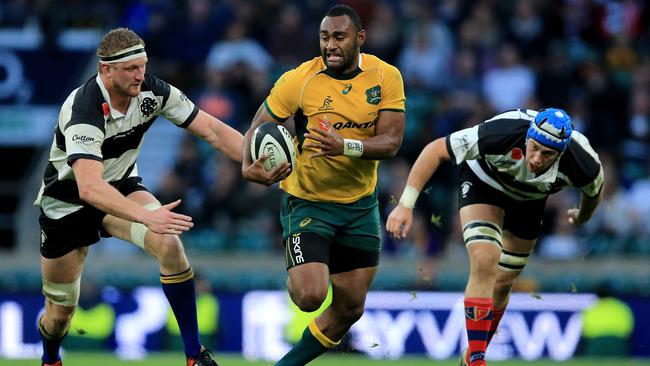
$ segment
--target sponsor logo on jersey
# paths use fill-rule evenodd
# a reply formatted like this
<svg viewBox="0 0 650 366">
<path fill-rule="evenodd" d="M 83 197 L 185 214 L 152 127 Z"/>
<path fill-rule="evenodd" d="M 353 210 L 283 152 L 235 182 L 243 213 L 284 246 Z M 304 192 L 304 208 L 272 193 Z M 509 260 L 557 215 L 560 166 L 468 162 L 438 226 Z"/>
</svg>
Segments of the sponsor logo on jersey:
<svg viewBox="0 0 650 366">
<path fill-rule="evenodd" d="M 312 219 L 308 217 L 308 218 L 303 219 L 299 224 L 300 227 L 304 227 L 310 224 L 312 220 Z"/>
<path fill-rule="evenodd" d="M 327 111 L 332 110 L 335 108 L 332 106 L 333 100 L 331 97 L 332 96 L 327 96 L 324 100 L 322 106 L 317 109 L 320 111 Z"/>
<path fill-rule="evenodd" d="M 94 143 L 95 141 L 95 139 L 94 138 L 89 136 L 73 134 L 72 141 L 76 143 L 85 144 L 85 145 Z"/>
<path fill-rule="evenodd" d="M 365 91 L 367 98 L 367 102 L 370 104 L 377 105 L 380 103 L 381 99 L 381 87 L 378 85 L 368 89 Z"/>
<path fill-rule="evenodd" d="M 345 85 L 343 90 L 340 92 L 344 95 L 347 95 L 351 90 L 352 89 L 352 85 L 353 84 L 349 83 Z"/>
<path fill-rule="evenodd" d="M 300 233 L 296 234 L 294 234 L 291 239 L 292 251 L 294 255 L 295 262 L 296 264 L 303 263 L 304 263 L 304 259 L 302 253 L 301 246 L 301 240 Z"/>
<path fill-rule="evenodd" d="M 333 124 L 333 126 L 336 130 L 340 130 L 350 128 L 356 128 L 363 129 L 370 128 L 375 126 L 377 122 L 378 121 L 374 120 L 372 121 L 359 123 L 353 122 L 347 121 L 349 122 L 337 122 Z"/>
<path fill-rule="evenodd" d="M 140 106 L 140 111 L 142 112 L 143 116 L 147 118 L 152 114 L 153 114 L 158 105 L 158 103 L 155 98 L 145 97 L 141 103 Z"/>
</svg>

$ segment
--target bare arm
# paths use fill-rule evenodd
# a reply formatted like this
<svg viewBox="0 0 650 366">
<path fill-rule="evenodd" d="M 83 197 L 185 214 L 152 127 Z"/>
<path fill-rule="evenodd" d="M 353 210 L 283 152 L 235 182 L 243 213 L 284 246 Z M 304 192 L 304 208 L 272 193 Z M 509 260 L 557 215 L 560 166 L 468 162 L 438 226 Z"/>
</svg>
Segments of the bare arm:
<svg viewBox="0 0 650 366">
<path fill-rule="evenodd" d="M 384 110 L 379 112 L 377 123 L 375 129 L 375 136 L 362 140 L 363 148 L 363 153 L 359 158 L 377 160 L 390 159 L 396 155 L 401 145 L 402 141 L 405 123 L 405 114 L 402 112 Z M 313 141 L 306 141 L 304 147 L 311 147 L 322 150 L 319 152 L 311 155 L 312 158 L 316 157 L 329 155 L 331 156 L 344 154 L 344 139 L 331 127 L 327 130 L 323 130 L 319 128 L 309 128 L 309 132 L 305 134 L 305 138 L 311 139 Z"/>
<path fill-rule="evenodd" d="M 588 221 L 591 217 L 593 213 L 601 202 L 603 193 L 602 187 L 599 193 L 596 197 L 590 197 L 583 193 L 581 193 L 581 198 L 579 208 L 572 208 L 567 211 L 569 222 L 576 225 L 580 225 Z"/>
<path fill-rule="evenodd" d="M 110 184 L 103 180 L 103 162 L 87 159 L 77 159 L 72 166 L 78 187 L 80 198 L 100 210 L 112 215 L 129 221 L 142 223 L 154 232 L 164 234 L 179 234 L 190 229 L 193 225 L 191 217 L 170 211 L 179 204 L 180 200 L 163 206 L 154 211 L 149 211 L 139 204 L 128 199 Z"/>
<path fill-rule="evenodd" d="M 243 137 L 242 150 L 241 152 L 243 157 L 242 164 L 242 175 L 246 180 L 266 185 L 270 185 L 278 181 L 285 179 L 291 172 L 291 165 L 287 163 L 279 165 L 267 172 L 264 168 L 263 164 L 267 157 L 266 155 L 261 156 L 254 162 L 251 161 L 250 146 L 253 132 L 259 125 L 265 122 L 274 121 L 280 123 L 267 112 L 263 104 L 258 109 L 254 117 L 250 127 Z"/>
<path fill-rule="evenodd" d="M 191 133 L 203 139 L 212 145 L 216 149 L 221 151 L 234 161 L 242 162 L 242 148 L 243 136 L 238 131 L 216 118 L 208 114 L 201 110 L 199 112 L 192 123 L 187 128 Z"/>
<path fill-rule="evenodd" d="M 442 162 L 450 160 L 451 158 L 447 150 L 445 137 L 441 137 L 428 144 L 421 152 L 411 170 L 407 181 L 407 185 L 417 189 L 418 193 L 424 186 L 436 171 Z"/>
<path fill-rule="evenodd" d="M 400 201 L 390 214 L 386 224 L 387 231 L 396 238 L 401 239 L 407 236 L 412 224 L 413 212 L 413 208 L 420 191 L 435 172 L 443 161 L 446 161 L 451 159 L 446 147 L 446 139 L 443 137 L 435 140 L 427 145 L 420 154 L 410 172 L 404 192 Z"/>
</svg>

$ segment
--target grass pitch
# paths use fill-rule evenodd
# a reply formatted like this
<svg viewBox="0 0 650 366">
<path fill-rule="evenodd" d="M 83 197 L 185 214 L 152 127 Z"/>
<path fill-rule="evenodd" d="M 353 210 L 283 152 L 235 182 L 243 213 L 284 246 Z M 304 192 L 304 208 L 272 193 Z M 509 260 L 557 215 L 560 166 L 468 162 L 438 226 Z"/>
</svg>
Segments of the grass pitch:
<svg viewBox="0 0 650 366">
<path fill-rule="evenodd" d="M 64 366 L 121 366 L 184 366 L 184 356 L 179 353 L 159 353 L 149 355 L 145 360 L 129 361 L 120 360 L 112 355 L 105 353 L 90 353 L 68 352 L 64 361 Z M 311 366 L 364 366 L 387 365 L 414 366 L 457 366 L 459 362 L 455 359 L 440 361 L 422 358 L 404 358 L 392 361 L 384 360 L 372 360 L 362 356 L 361 355 L 328 355 L 321 357 L 309 364 Z M 529 362 L 520 360 L 497 362 L 490 362 L 489 365 L 500 366 L 557 366 L 561 365 L 572 366 L 590 366 L 594 365 L 603 366 L 650 366 L 650 359 L 588 359 L 584 358 L 561 362 L 546 360 Z M 261 361 L 254 362 L 248 361 L 239 355 L 225 354 L 217 354 L 217 360 L 221 366 L 269 366 L 273 363 Z M 0 366 L 28 366 L 40 365 L 39 360 L 9 360 L 0 358 Z"/>
</svg>

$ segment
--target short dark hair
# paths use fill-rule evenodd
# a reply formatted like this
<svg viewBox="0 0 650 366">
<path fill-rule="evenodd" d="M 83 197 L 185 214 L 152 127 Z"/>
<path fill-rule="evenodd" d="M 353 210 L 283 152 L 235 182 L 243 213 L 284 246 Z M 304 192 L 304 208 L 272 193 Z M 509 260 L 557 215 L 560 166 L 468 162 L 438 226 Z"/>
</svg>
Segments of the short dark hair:
<svg viewBox="0 0 650 366">
<path fill-rule="evenodd" d="M 362 25 L 361 20 L 357 12 L 351 7 L 347 5 L 343 4 L 338 4 L 331 7 L 327 12 L 325 16 L 328 17 L 333 17 L 346 15 L 350 18 L 357 32 L 362 31 Z"/>
</svg>

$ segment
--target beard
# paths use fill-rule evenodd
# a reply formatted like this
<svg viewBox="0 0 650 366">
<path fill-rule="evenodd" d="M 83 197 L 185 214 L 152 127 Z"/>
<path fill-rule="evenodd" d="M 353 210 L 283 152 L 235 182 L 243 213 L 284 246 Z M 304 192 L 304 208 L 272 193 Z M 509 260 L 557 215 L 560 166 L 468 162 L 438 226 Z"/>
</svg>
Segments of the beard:
<svg viewBox="0 0 650 366">
<path fill-rule="evenodd" d="M 355 59 L 355 51 L 358 47 L 356 41 L 352 47 L 346 51 L 344 50 L 341 55 L 342 61 L 335 64 L 331 64 L 328 60 L 326 50 L 321 50 L 321 56 L 325 65 L 326 65 L 327 69 L 336 73 L 341 73 L 350 72 L 355 69 L 354 65 Z"/>
</svg>

